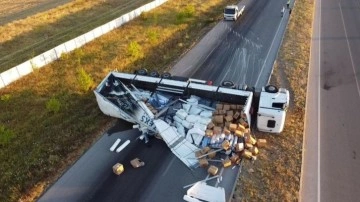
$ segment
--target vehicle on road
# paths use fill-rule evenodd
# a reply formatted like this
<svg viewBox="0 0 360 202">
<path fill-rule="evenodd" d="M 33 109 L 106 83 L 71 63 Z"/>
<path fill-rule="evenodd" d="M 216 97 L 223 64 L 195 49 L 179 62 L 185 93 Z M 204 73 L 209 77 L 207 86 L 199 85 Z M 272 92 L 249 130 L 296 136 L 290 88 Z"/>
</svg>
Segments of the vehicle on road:
<svg viewBox="0 0 360 202">
<path fill-rule="evenodd" d="M 224 10 L 224 19 L 227 20 L 232 20 L 236 21 L 243 13 L 245 9 L 245 5 L 242 5 L 240 8 L 236 5 L 228 5 L 230 6 L 226 6 Z"/>
<path fill-rule="evenodd" d="M 177 157 L 187 166 L 192 169 L 199 166 L 205 168 L 218 157 L 217 161 L 223 162 L 220 166 L 227 168 L 233 164 L 237 165 L 241 162 L 239 156 L 250 158 L 258 153 L 257 151 L 246 151 L 244 145 L 249 143 L 255 145 L 256 141 L 251 135 L 251 125 L 253 121 L 257 122 L 257 130 L 273 133 L 279 133 L 283 130 L 286 116 L 286 111 L 289 104 L 289 90 L 269 85 L 262 88 L 261 92 L 254 92 L 253 88 L 249 88 L 245 85 L 237 85 L 230 81 L 225 81 L 219 86 L 213 86 L 211 81 L 207 81 L 173 76 L 167 73 L 161 75 L 153 72 L 148 75 L 145 69 L 132 74 L 116 72 L 110 72 L 94 91 L 99 108 L 104 114 L 131 122 L 142 132 L 139 138 L 148 142 L 151 136 L 160 137 Z M 210 165 L 217 172 L 210 172 L 221 180 L 221 174 L 217 175 L 218 169 L 215 165 Z M 203 200 L 208 200 L 194 194 L 199 192 L 191 192 L 190 197 Z M 136 160 L 130 164 L 138 168 L 142 163 Z"/>
</svg>

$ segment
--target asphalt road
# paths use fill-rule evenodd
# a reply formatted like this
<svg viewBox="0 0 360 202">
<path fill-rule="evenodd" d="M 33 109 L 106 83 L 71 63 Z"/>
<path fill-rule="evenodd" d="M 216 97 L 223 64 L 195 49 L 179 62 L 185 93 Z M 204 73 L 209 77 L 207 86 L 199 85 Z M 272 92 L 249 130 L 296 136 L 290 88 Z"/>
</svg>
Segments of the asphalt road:
<svg viewBox="0 0 360 202">
<path fill-rule="evenodd" d="M 227 21 L 222 21 L 200 41 L 198 45 L 194 48 L 178 63 L 174 67 L 171 71 L 172 74 L 183 74 L 190 77 L 207 80 L 211 80 L 218 85 L 225 80 L 230 80 L 237 84 L 244 84 L 259 89 L 267 84 L 271 74 L 274 61 L 277 55 L 278 49 L 281 43 L 289 15 L 286 10 L 284 17 L 281 17 L 281 8 L 286 4 L 286 0 L 277 1 L 271 0 L 244 0 L 239 4 L 245 4 L 246 8 L 243 16 L 235 22 Z"/>
<path fill-rule="evenodd" d="M 155 139 L 151 142 L 151 148 L 147 147 L 141 142 L 134 140 L 139 134 L 135 130 L 120 132 L 115 131 L 106 134 L 87 152 L 41 197 L 39 201 L 178 201 L 182 201 L 182 197 L 187 191 L 182 187 L 207 177 L 206 171 L 202 169 L 190 170 L 173 155 L 163 142 Z M 246 3 L 246 10 L 243 16 L 236 22 L 221 22 L 175 65 L 171 72 L 176 75 L 191 76 L 219 82 L 224 79 L 234 79 L 238 83 L 244 81 L 253 86 L 266 84 L 272 69 L 272 65 L 282 38 L 288 14 L 281 18 L 280 11 L 287 1 L 265 0 L 245 0 L 240 3 Z M 229 197 L 239 172 L 239 167 L 224 169 L 224 176 L 228 176 L 218 185 L 225 188 Z M 119 154 L 109 151 L 110 147 L 117 138 L 121 138 L 123 143 L 127 139 L 131 139 L 130 145 Z M 128 164 L 129 160 L 138 157 L 146 162 L 146 166 L 135 170 Z M 111 168 L 117 162 L 123 162 L 125 166 L 125 172 L 118 177 L 113 174 Z M 214 185 L 216 180 L 207 182 Z M 225 77 L 222 72 L 228 73 Z"/>
<path fill-rule="evenodd" d="M 301 181 L 300 201 L 359 201 L 360 180 L 360 138 L 359 134 L 360 128 L 360 84 L 360 0 L 317 0 L 316 5 L 309 76 L 306 116 L 306 128 L 305 132 L 303 165 Z"/>
</svg>

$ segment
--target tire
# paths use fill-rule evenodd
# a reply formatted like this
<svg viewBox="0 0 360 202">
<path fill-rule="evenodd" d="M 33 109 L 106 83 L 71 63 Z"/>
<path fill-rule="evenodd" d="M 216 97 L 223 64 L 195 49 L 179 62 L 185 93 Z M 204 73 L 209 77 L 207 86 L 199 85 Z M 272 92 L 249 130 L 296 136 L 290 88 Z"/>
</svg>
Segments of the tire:
<svg viewBox="0 0 360 202">
<path fill-rule="evenodd" d="M 151 71 L 149 74 L 149 76 L 154 77 L 158 77 L 161 75 L 156 71 Z"/>
<path fill-rule="evenodd" d="M 171 74 L 167 72 L 165 72 L 160 76 L 163 78 L 167 79 L 171 79 Z"/>
<path fill-rule="evenodd" d="M 136 74 L 141 75 L 147 75 L 147 73 L 148 73 L 146 69 L 139 69 L 141 70 L 137 70 L 136 73 Z"/>
<path fill-rule="evenodd" d="M 221 83 L 221 87 L 229 88 L 233 88 L 232 89 L 236 88 L 235 84 L 231 81 L 224 81 Z"/>
<path fill-rule="evenodd" d="M 268 85 L 265 87 L 265 91 L 269 93 L 277 93 L 278 92 L 278 88 L 276 86 L 272 85 Z"/>
</svg>

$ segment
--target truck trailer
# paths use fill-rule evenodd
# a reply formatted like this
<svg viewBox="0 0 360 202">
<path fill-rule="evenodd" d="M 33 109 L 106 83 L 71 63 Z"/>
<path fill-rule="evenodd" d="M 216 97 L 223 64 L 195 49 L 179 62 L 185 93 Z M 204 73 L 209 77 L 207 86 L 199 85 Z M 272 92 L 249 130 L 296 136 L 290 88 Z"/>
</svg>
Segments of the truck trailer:
<svg viewBox="0 0 360 202">
<path fill-rule="evenodd" d="M 174 154 L 190 169 L 209 166 L 210 161 L 223 161 L 224 168 L 240 162 L 239 156 L 252 157 L 244 147 L 245 143 L 255 141 L 250 134 L 255 127 L 255 121 L 258 130 L 273 133 L 279 133 L 283 130 L 289 101 L 289 90 L 269 85 L 262 88 L 261 92 L 257 92 L 243 85 L 238 86 L 229 81 L 224 81 L 218 87 L 210 81 L 172 76 L 168 72 L 161 75 L 155 72 L 148 73 L 143 69 L 133 74 L 117 72 L 110 72 L 97 87 L 94 91 L 100 110 L 107 115 L 125 120 L 134 124 L 134 128 L 138 128 L 142 132 L 139 138 L 147 142 L 154 136 L 163 140 Z M 190 195 L 183 198 L 204 199 L 199 196 L 197 197 L 190 190 Z M 215 155 L 220 155 L 217 160 Z"/>
</svg>

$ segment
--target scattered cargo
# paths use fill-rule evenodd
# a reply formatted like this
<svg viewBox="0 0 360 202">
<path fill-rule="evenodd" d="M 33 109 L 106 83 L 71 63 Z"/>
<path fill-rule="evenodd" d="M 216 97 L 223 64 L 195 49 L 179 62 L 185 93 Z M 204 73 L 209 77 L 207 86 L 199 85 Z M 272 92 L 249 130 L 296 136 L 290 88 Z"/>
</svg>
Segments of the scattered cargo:
<svg viewBox="0 0 360 202">
<path fill-rule="evenodd" d="M 289 99 L 289 94 L 287 90 L 270 85 L 262 88 L 261 92 L 257 93 L 238 87 L 231 82 L 223 82 L 221 86 L 207 85 L 212 82 L 194 79 L 180 80 L 173 79 L 169 73 L 160 77 L 147 76 L 145 71 L 138 71 L 139 74 L 131 74 L 112 72 L 104 79 L 94 91 L 99 107 L 104 114 L 131 122 L 142 132 L 140 138 L 147 142 L 153 136 L 161 137 L 175 155 L 187 166 L 191 168 L 201 167 L 206 169 L 210 175 L 217 175 L 221 166 L 221 171 L 233 165 L 239 165 L 243 159 L 255 160 L 259 152 L 258 148 L 266 146 L 266 140 L 262 139 L 257 140 L 251 134 L 251 126 L 252 118 L 256 116 L 257 130 L 273 133 L 279 133 L 283 130 Z M 133 167 L 137 168 L 146 165 L 139 159 L 135 159 L 130 162 Z M 123 164 L 116 164 L 113 168 L 115 174 L 121 174 L 124 170 Z M 115 151 L 119 152 L 130 143 L 129 139 Z M 198 187 L 206 187 L 200 183 Z"/>
<path fill-rule="evenodd" d="M 123 173 L 124 172 L 124 168 L 123 164 L 117 163 L 113 166 L 113 172 L 117 175 L 119 175 Z"/>
</svg>

